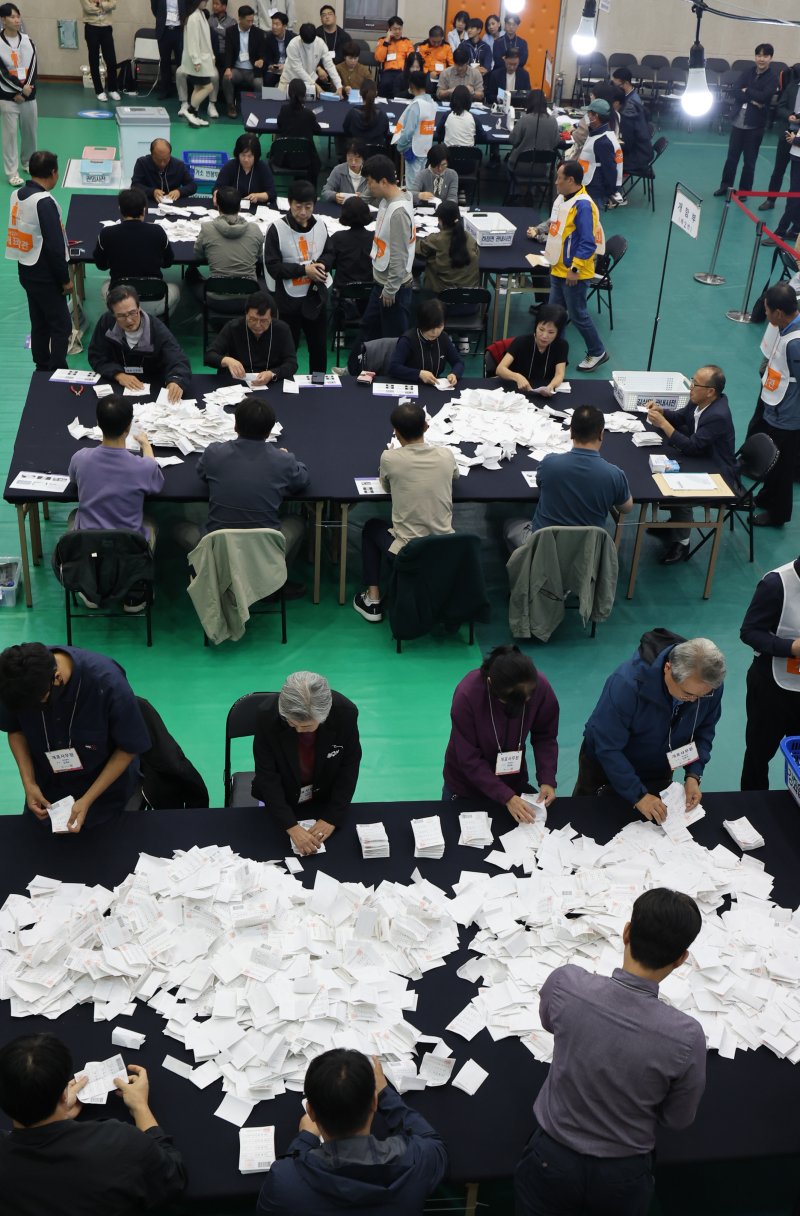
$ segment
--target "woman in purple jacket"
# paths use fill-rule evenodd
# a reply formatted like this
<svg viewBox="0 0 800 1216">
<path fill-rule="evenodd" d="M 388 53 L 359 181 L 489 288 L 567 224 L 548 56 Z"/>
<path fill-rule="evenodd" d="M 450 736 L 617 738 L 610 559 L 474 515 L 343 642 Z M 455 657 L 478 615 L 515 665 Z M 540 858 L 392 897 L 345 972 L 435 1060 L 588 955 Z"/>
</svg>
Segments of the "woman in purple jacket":
<svg viewBox="0 0 800 1216">
<path fill-rule="evenodd" d="M 554 692 L 546 678 L 537 671 L 532 661 L 515 646 L 505 645 L 493 649 L 479 669 L 468 673 L 456 687 L 451 708 L 452 729 L 445 756 L 443 800 L 488 798 L 505 806 L 517 822 L 531 822 L 535 817 L 534 808 L 520 797 L 521 793 L 531 791 L 525 757 L 526 742 L 529 736 L 533 750 L 540 795 L 546 808 L 555 798 L 558 743 L 559 705 Z"/>
</svg>

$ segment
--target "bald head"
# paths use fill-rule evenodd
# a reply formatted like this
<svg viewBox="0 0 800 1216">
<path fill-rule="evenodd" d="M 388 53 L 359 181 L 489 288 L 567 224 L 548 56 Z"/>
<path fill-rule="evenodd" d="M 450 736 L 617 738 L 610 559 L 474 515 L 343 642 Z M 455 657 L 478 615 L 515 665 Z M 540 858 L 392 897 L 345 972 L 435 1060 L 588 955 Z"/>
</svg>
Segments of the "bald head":
<svg viewBox="0 0 800 1216">
<path fill-rule="evenodd" d="M 165 168 L 171 157 L 171 144 L 163 138 L 159 138 L 154 140 L 151 144 L 150 149 L 152 159 L 159 169 Z"/>
</svg>

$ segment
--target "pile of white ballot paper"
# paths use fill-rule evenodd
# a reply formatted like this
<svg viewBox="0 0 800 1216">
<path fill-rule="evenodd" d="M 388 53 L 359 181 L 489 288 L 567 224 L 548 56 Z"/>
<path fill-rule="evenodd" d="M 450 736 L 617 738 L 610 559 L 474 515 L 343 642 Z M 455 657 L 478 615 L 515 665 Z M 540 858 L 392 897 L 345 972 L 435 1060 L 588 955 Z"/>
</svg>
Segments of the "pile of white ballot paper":
<svg viewBox="0 0 800 1216">
<path fill-rule="evenodd" d="M 461 812 L 459 816 L 460 832 L 459 845 L 477 848 L 487 847 L 493 845 L 493 839 L 490 816 L 488 812 Z"/>
<path fill-rule="evenodd" d="M 390 846 L 384 823 L 377 823 L 357 824 L 357 832 L 364 859 L 379 858 L 385 858 L 390 856 Z"/>
<path fill-rule="evenodd" d="M 447 892 L 414 871 L 407 882 L 340 882 L 319 869 L 309 889 L 279 862 L 254 862 L 216 844 L 163 857 L 141 854 L 135 869 L 115 890 L 37 876 L 0 908 L 0 999 L 9 1000 L 11 1016 L 55 1019 L 78 1004 L 92 1004 L 96 1023 L 133 1019 L 140 1001 L 158 1012 L 174 1045 L 163 1064 L 201 1089 L 220 1080 L 224 1096 L 216 1114 L 241 1128 L 258 1102 L 301 1089 L 308 1062 L 334 1045 L 381 1056 L 387 1075 L 401 1092 L 447 1082 L 453 1068 L 449 1035 L 471 1042 L 485 1029 L 493 1040 L 517 1036 L 539 1061 L 552 1058 L 552 1037 L 540 1026 L 538 991 L 553 969 L 568 962 L 607 976 L 622 962 L 622 931 L 639 892 L 664 885 L 693 895 L 703 915 L 702 932 L 690 948 L 688 961 L 661 985 L 661 998 L 700 1021 L 709 1046 L 727 1057 L 762 1046 L 795 1063 L 800 1059 L 800 912 L 777 906 L 770 897 L 774 881 L 760 861 L 720 845 L 709 851 L 696 842 L 687 827 L 703 810 L 685 815 L 676 788 L 664 791 L 670 812 L 664 826 L 642 820 L 630 823 L 604 846 L 568 825 L 552 831 L 541 805 L 533 823 L 516 825 L 492 842 L 484 819 L 461 816 L 462 843 L 495 847 L 483 860 L 489 866 L 466 870 Z M 416 1025 L 417 983 L 459 948 L 459 927 L 472 931 L 471 957 L 456 974 L 477 987 L 473 998 L 447 1026 Z M 436 858 L 444 849 L 439 816 L 412 821 L 417 855 Z M 85 1066 L 100 1102 L 123 1067 L 121 1057 Z M 484 1070 L 471 1059 L 449 1082 L 471 1094 L 483 1082 Z M 112 1041 L 134 1048 L 129 1027 Z"/>
</svg>

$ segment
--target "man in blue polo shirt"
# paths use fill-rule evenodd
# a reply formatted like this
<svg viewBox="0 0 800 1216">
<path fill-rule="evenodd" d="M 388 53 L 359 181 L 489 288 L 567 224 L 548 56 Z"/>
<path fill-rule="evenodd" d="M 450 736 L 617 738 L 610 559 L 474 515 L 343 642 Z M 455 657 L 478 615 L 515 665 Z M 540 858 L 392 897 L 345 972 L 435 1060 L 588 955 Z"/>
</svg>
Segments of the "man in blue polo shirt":
<svg viewBox="0 0 800 1216">
<path fill-rule="evenodd" d="M 604 414 L 594 406 L 580 406 L 573 412 L 570 429 L 573 446 L 570 452 L 547 455 L 539 466 L 537 480 L 540 498 L 532 521 L 516 518 L 505 521 L 504 536 L 510 552 L 524 544 L 533 531 L 550 526 L 590 526 L 605 527 L 611 507 L 624 514 L 631 510 L 633 502 L 626 476 L 619 468 L 603 459 L 600 454 L 604 433 Z"/>
<path fill-rule="evenodd" d="M 67 829 L 72 833 L 95 826 L 124 809 L 135 793 L 139 776 L 139 755 L 152 747 L 149 735 L 133 692 L 120 665 L 105 656 L 69 646 L 48 647 L 40 643 L 26 643 L 9 647 L 0 654 L 0 730 L 6 733 L 25 791 L 26 807 L 41 821 L 47 822 L 49 805 L 69 795 L 75 799 Z"/>
</svg>

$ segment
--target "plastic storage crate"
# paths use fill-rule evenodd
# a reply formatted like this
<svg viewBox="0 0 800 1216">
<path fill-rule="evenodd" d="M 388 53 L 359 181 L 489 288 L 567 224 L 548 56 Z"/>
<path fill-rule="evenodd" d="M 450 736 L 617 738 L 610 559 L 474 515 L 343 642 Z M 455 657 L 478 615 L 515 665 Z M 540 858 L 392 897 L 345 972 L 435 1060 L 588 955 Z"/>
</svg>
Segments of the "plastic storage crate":
<svg viewBox="0 0 800 1216">
<path fill-rule="evenodd" d="M 799 805 L 800 803 L 800 736 L 787 736 L 780 742 L 780 747 L 785 759 L 785 784 Z"/>
<path fill-rule="evenodd" d="M 223 151 L 199 151 L 189 150 L 182 153 L 183 160 L 190 170 L 198 186 L 199 192 L 211 193 L 220 170 L 228 159 L 228 155 Z"/>
<path fill-rule="evenodd" d="M 689 380 L 681 373 L 673 372 L 619 371 L 613 371 L 612 376 L 612 385 L 615 398 L 623 410 L 631 411 L 638 410 L 652 400 L 661 408 L 672 409 L 680 409 L 689 403 L 691 386 Z"/>
<path fill-rule="evenodd" d="M 7 556 L 0 556 L 0 607 L 12 607 L 16 605 L 17 593 L 19 587 L 21 562 L 19 558 Z"/>
</svg>

